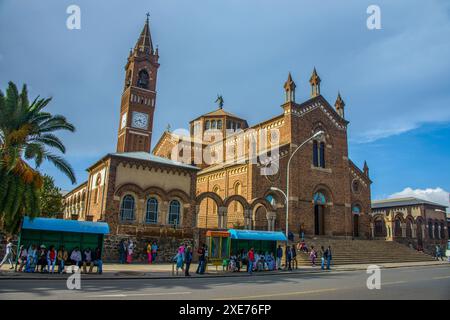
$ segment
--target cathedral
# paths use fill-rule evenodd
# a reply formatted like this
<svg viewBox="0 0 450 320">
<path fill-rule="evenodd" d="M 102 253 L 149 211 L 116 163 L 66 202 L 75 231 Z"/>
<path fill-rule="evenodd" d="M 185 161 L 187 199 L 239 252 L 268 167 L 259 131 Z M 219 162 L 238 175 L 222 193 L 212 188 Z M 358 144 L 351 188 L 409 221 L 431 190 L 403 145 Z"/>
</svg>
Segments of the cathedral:
<svg viewBox="0 0 450 320">
<path fill-rule="evenodd" d="M 196 246 L 203 241 L 207 230 L 235 228 L 286 232 L 286 226 L 296 236 L 302 232 L 307 236 L 353 237 L 366 239 L 371 238 L 370 208 L 371 200 L 369 170 L 365 162 L 362 170 L 348 158 L 347 120 L 345 116 L 345 103 L 339 93 L 333 106 L 320 94 L 321 80 L 315 68 L 310 78 L 311 93 L 307 101 L 297 101 L 295 95 L 296 85 L 290 73 L 280 91 L 284 91 L 282 104 L 274 116 L 260 123 L 252 124 L 223 107 L 223 99 L 218 96 L 218 105 L 210 112 L 195 118 L 188 123 L 189 129 L 183 134 L 167 129 L 152 148 L 152 134 L 154 111 L 157 106 L 156 88 L 159 63 L 158 49 L 153 47 L 148 18 L 142 31 L 125 64 L 125 78 L 118 117 L 119 124 L 116 151 L 107 154 L 89 167 L 88 180 L 65 195 L 65 219 L 104 221 L 109 224 L 111 233 L 105 241 L 106 257 L 113 259 L 117 256 L 117 242 L 126 237 L 138 243 L 137 252 L 142 251 L 146 241 L 159 241 L 162 257 L 171 257 L 181 241 L 187 241 Z M 286 201 L 289 205 L 288 222 L 286 215 Z"/>
</svg>

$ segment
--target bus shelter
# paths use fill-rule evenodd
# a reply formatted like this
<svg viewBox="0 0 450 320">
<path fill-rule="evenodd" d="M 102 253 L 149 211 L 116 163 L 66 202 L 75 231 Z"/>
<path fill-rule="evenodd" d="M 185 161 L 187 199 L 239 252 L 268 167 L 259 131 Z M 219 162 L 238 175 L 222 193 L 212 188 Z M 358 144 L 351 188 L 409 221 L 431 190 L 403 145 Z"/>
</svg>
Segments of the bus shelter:
<svg viewBox="0 0 450 320">
<path fill-rule="evenodd" d="M 103 222 L 95 222 L 57 219 L 53 218 L 45 218 L 39 217 L 32 219 L 28 217 L 24 217 L 19 235 L 19 239 L 18 246 L 24 245 L 27 248 L 33 244 L 37 246 L 44 245 L 48 248 L 53 245 L 57 250 L 62 244 L 69 253 L 77 247 L 81 250 L 88 248 L 94 249 L 98 247 L 102 250 L 103 246 L 104 236 L 109 233 L 109 227 L 107 223 Z"/>
</svg>

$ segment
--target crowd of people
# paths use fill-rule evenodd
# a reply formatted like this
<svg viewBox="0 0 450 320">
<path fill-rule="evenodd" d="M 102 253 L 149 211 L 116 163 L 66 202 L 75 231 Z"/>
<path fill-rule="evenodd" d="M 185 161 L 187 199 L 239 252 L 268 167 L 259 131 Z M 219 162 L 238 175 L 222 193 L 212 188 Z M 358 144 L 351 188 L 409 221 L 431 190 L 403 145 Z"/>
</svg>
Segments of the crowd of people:
<svg viewBox="0 0 450 320">
<path fill-rule="evenodd" d="M 296 245 L 285 246 L 284 251 L 280 244 L 276 249 L 275 253 L 266 251 L 258 251 L 251 248 L 248 252 L 243 249 L 237 253 L 232 253 L 229 259 L 224 259 L 222 266 L 224 271 L 240 272 L 244 265 L 246 266 L 246 271 L 251 274 L 252 272 L 257 271 L 291 270 L 298 269 L 298 262 L 297 258 L 298 254 L 308 254 L 312 265 L 315 268 L 317 258 L 321 258 L 321 269 L 330 269 L 332 258 L 332 251 L 330 245 L 326 249 L 322 246 L 318 252 L 312 245 L 311 250 L 307 247 L 306 243 L 303 240 Z"/>
<path fill-rule="evenodd" d="M 121 239 L 119 246 L 119 262 L 122 264 L 131 264 L 133 261 L 133 256 L 136 246 L 134 242 L 130 238 L 129 240 L 125 239 Z M 158 249 L 159 249 L 156 241 L 146 243 L 144 250 L 148 264 L 152 264 L 156 262 Z"/>
<path fill-rule="evenodd" d="M 65 266 L 72 265 L 81 268 L 84 273 L 92 273 L 94 267 L 97 267 L 97 272 L 101 275 L 103 264 L 101 254 L 101 248 L 98 247 L 93 250 L 86 248 L 82 250 L 78 247 L 73 248 L 70 252 L 63 246 L 56 248 L 53 244 L 48 247 L 44 244 L 39 245 L 33 244 L 27 246 L 21 245 L 17 253 L 17 264 L 15 264 L 16 259 L 14 257 L 16 254 L 11 238 L 7 240 L 5 257 L 0 264 L 0 269 L 6 261 L 10 263 L 10 269 L 14 269 L 18 272 L 23 272 L 32 273 L 36 272 L 45 273 L 55 273 L 55 268 L 57 273 L 61 273 L 65 272 Z M 89 272 L 87 269 L 89 266 Z"/>
</svg>

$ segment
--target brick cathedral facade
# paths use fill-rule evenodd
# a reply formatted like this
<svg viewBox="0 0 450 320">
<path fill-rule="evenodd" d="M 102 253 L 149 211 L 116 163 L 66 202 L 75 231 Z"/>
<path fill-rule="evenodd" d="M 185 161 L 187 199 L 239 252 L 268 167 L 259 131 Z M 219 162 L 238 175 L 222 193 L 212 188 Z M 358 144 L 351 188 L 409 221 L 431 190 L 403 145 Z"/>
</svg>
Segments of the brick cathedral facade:
<svg viewBox="0 0 450 320">
<path fill-rule="evenodd" d="M 65 218 L 108 222 L 112 233 L 105 245 L 115 249 L 119 239 L 125 237 L 132 238 L 139 243 L 152 240 L 159 240 L 168 257 L 182 239 L 197 243 L 202 237 L 202 232 L 207 229 L 243 228 L 265 230 L 285 230 L 285 197 L 273 188 L 286 191 L 287 162 L 294 150 L 318 131 L 325 132 L 322 136 L 308 141 L 292 158 L 290 167 L 289 218 L 289 230 L 296 234 L 301 230 L 307 235 L 370 237 L 370 185 L 369 170 L 366 163 L 362 170 L 348 158 L 347 120 L 344 113 L 345 103 L 339 94 L 333 107 L 320 93 L 321 80 L 315 68 L 310 79 L 311 96 L 304 101 L 297 101 L 295 95 L 296 86 L 290 74 L 284 86 L 284 102 L 273 110 L 278 110 L 272 118 L 250 126 L 247 120 L 223 109 L 222 104 L 216 109 L 189 122 L 189 136 L 183 136 L 166 130 L 151 152 L 153 117 L 156 106 L 156 89 L 159 60 L 158 50 L 153 47 L 148 19 L 135 46 L 131 51 L 125 66 L 125 82 L 121 102 L 116 153 L 107 154 L 88 169 L 88 180 L 65 196 Z M 194 163 L 194 153 L 206 151 L 220 159 L 221 154 L 226 161 Z M 266 175 L 260 174 L 268 163 L 276 163 L 274 174 Z M 188 139 L 190 152 L 178 151 Z M 265 130 L 276 132 L 276 136 L 258 134 Z M 260 146 L 251 154 L 253 140 Z"/>
</svg>

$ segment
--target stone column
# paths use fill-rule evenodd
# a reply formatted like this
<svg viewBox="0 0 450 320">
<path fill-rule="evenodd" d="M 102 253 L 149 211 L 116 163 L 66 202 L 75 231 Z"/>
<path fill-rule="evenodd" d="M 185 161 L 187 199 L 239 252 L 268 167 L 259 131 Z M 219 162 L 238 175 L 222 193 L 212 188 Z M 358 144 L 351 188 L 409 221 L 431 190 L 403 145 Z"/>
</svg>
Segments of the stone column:
<svg viewBox="0 0 450 320">
<path fill-rule="evenodd" d="M 438 229 L 438 238 L 441 239 L 441 227 L 439 224 Z"/>
<path fill-rule="evenodd" d="M 432 238 L 434 238 L 435 232 L 435 226 L 433 223 L 432 228 L 432 230 L 431 235 L 432 233 Z"/>
<path fill-rule="evenodd" d="M 402 237 L 403 238 L 407 237 L 406 236 L 406 223 L 401 223 Z"/>
<path fill-rule="evenodd" d="M 267 212 L 266 216 L 268 224 L 268 231 L 274 231 L 275 222 L 276 216 L 276 212 L 270 211 L 271 212 Z"/>
<path fill-rule="evenodd" d="M 423 224 L 421 226 L 422 238 L 423 242 L 425 239 L 425 224 Z"/>
<path fill-rule="evenodd" d="M 194 207 L 195 212 L 194 212 L 195 214 L 195 218 L 194 216 L 193 223 L 194 223 L 193 227 L 198 227 L 199 221 L 199 217 L 200 205 L 195 205 L 195 209 Z"/>
<path fill-rule="evenodd" d="M 244 223 L 245 229 L 251 229 L 252 227 L 252 221 L 251 214 L 252 216 L 252 211 L 248 209 L 247 209 L 245 210 L 244 211 Z"/>
<path fill-rule="evenodd" d="M 160 208 L 158 208 L 158 218 L 159 222 L 163 225 L 167 225 L 168 221 L 168 213 L 169 205 L 168 201 L 162 201 L 161 204 Z"/>
<path fill-rule="evenodd" d="M 373 240 L 375 236 L 374 233 L 374 223 L 371 222 L 370 225 L 371 237 Z"/>
<path fill-rule="evenodd" d="M 218 228 L 225 229 L 227 226 L 227 207 L 219 207 L 218 210 Z"/>
<path fill-rule="evenodd" d="M 411 232 L 412 230 L 411 234 L 412 238 L 416 238 L 416 228 L 417 228 L 416 224 L 411 224 Z"/>
</svg>

